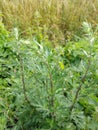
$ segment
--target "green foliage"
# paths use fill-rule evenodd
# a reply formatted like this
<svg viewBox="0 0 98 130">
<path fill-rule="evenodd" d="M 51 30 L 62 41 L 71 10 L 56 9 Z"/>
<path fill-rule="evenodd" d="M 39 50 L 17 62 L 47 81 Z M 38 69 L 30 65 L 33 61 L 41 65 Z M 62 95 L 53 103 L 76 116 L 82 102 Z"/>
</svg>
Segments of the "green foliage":
<svg viewBox="0 0 98 130">
<path fill-rule="evenodd" d="M 7 31 L 1 23 L 0 40 L 1 40 L 0 44 L 1 48 L 0 59 L 0 112 L 0 129 L 2 130 L 6 129 L 7 130 L 63 130 L 94 130 L 98 129 L 98 95 L 97 91 L 98 83 L 98 41 L 93 31 L 91 26 L 87 23 L 83 23 L 83 27 L 86 35 L 78 42 L 68 42 L 65 47 L 59 46 L 55 48 L 49 47 L 45 40 L 40 40 L 40 43 L 38 38 L 34 38 L 31 40 L 22 39 L 20 36 L 17 28 L 14 28 L 12 34 Z"/>
</svg>

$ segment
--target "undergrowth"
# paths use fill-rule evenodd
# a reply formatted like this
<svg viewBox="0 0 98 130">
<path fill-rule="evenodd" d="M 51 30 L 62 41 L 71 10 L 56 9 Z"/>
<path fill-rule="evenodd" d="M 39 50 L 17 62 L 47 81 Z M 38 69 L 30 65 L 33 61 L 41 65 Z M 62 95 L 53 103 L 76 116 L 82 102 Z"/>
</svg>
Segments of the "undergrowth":
<svg viewBox="0 0 98 130">
<path fill-rule="evenodd" d="M 40 40 L 35 37 L 32 38 L 32 40 L 22 38 L 17 28 L 16 28 L 11 32 L 7 31 L 2 23 L 0 23 L 0 96 L 0 130 L 97 130 L 98 128 L 98 74 L 98 38 L 93 30 L 91 25 L 85 22 L 84 21 L 82 28 L 84 34 L 84 38 L 82 38 L 77 42 L 67 42 L 65 47 L 59 46 L 54 47 L 49 46 L 48 41 Z"/>
</svg>

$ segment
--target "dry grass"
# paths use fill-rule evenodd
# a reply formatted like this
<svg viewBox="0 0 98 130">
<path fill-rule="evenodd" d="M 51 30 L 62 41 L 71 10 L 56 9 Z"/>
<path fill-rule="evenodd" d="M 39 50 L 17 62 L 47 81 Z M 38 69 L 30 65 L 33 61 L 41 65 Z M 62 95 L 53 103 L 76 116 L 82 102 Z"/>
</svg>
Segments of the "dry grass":
<svg viewBox="0 0 98 130">
<path fill-rule="evenodd" d="M 23 31 L 26 32 L 23 34 L 27 35 L 36 33 L 40 32 L 39 33 L 43 32 L 45 35 L 47 34 L 51 40 L 56 41 L 54 42 L 63 41 L 65 37 L 65 35 L 71 35 L 74 33 L 78 32 L 82 22 L 86 20 L 94 25 L 96 25 L 98 22 L 98 0 L 0 0 L 0 6 L 3 16 L 3 21 L 4 23 L 9 29 L 14 27 L 17 26 Z M 29 30 L 30 31 L 25 31 L 25 30 Z M 58 41 L 55 40 L 58 39 Z"/>
</svg>

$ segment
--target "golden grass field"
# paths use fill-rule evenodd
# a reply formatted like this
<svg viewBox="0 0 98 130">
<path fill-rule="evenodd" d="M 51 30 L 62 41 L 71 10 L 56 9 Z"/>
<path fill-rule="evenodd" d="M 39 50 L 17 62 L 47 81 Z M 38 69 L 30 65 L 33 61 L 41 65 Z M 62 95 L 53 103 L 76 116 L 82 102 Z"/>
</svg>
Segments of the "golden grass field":
<svg viewBox="0 0 98 130">
<path fill-rule="evenodd" d="M 2 18 L 3 23 L 5 24 L 8 29 L 12 29 L 14 27 L 19 27 L 21 31 L 22 30 L 24 35 L 29 35 L 38 33 L 41 35 L 42 32 L 44 34 L 42 35 L 47 35 L 52 40 L 54 40 L 58 39 L 58 41 L 63 41 L 65 37 L 69 37 L 70 38 L 73 34 L 77 34 L 81 33 L 80 28 L 83 21 L 85 21 L 89 22 L 95 26 L 97 25 L 98 21 L 98 0 L 0 0 L 0 8 L 2 15 L 0 15 Z"/>
</svg>

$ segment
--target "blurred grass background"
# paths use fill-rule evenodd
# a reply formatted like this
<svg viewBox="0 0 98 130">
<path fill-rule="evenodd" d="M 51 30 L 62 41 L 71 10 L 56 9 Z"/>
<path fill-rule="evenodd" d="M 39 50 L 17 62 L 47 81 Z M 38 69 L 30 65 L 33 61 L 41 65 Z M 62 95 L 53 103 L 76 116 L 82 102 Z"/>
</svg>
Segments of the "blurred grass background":
<svg viewBox="0 0 98 130">
<path fill-rule="evenodd" d="M 83 21 L 85 21 L 90 22 L 93 26 L 93 27 L 97 25 L 98 23 L 98 0 L 0 0 L 0 10 L 1 14 L 0 17 L 2 17 L 2 21 L 9 30 L 13 28 L 14 27 L 18 27 L 21 31 L 24 37 L 29 36 L 36 35 L 39 40 L 43 39 L 48 39 L 52 41 L 54 45 L 58 43 L 61 44 L 63 44 L 64 43 L 66 39 L 71 39 L 75 36 L 73 35 L 81 35 L 81 25 Z"/>
</svg>

